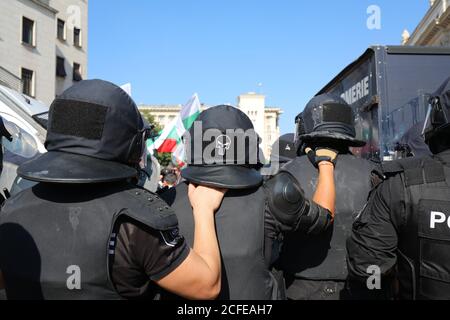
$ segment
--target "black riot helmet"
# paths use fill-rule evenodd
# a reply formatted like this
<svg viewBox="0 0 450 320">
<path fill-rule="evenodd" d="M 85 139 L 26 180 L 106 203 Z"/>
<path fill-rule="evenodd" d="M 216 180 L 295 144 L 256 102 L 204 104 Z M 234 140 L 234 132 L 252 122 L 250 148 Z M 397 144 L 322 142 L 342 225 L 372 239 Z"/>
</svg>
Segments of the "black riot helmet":
<svg viewBox="0 0 450 320">
<path fill-rule="evenodd" d="M 68 89 L 60 96 L 55 99 L 50 108 L 48 129 L 45 145 L 48 152 L 18 167 L 18 175 L 28 180 L 40 182 L 77 184 L 78 183 L 100 183 L 124 180 L 131 178 L 137 178 L 139 165 L 145 150 L 145 143 L 150 133 L 150 128 L 145 125 L 135 103 L 127 93 L 114 84 L 100 80 L 86 80 L 78 83 Z"/>
<path fill-rule="evenodd" d="M 181 173 L 183 178 L 191 183 L 208 186 L 238 190 L 254 188 L 262 184 L 263 179 L 258 170 L 262 167 L 263 157 L 259 147 L 261 141 L 251 121 L 245 113 L 235 107 L 227 105 L 221 105 L 204 110 L 196 120 L 189 131 L 183 137 L 186 143 L 188 166 Z"/>
<path fill-rule="evenodd" d="M 424 127 L 423 133 L 425 138 L 425 142 L 429 145 L 433 139 L 437 136 L 442 134 L 450 129 L 450 78 L 448 78 L 435 93 L 431 95 L 429 103 L 429 108 L 425 122 Z"/>
<path fill-rule="evenodd" d="M 323 94 L 315 97 L 307 104 L 303 112 L 296 118 L 296 144 L 300 139 L 302 144 L 315 143 L 322 141 L 339 141 L 344 143 L 349 147 L 361 147 L 367 144 L 363 141 L 356 139 L 356 135 L 354 123 L 354 115 L 351 108 L 342 98 L 327 94 Z"/>
<path fill-rule="evenodd" d="M 292 132 L 281 136 L 277 141 L 272 145 L 271 162 L 277 162 L 283 164 L 288 162 L 294 159 L 297 155 L 297 149 L 294 142 L 295 136 Z"/>
</svg>

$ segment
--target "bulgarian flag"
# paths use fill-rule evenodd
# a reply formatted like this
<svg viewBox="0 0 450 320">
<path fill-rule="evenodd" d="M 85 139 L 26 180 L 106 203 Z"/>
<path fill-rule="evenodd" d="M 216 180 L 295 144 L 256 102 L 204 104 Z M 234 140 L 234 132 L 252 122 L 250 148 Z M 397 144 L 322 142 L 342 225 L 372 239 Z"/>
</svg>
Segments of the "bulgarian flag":
<svg viewBox="0 0 450 320">
<path fill-rule="evenodd" d="M 149 152 L 156 150 L 160 153 L 174 153 L 178 146 L 182 145 L 181 139 L 185 132 L 189 130 L 200 113 L 200 102 L 197 94 L 194 94 L 191 98 L 182 108 L 180 113 L 178 117 L 173 120 L 169 125 L 165 127 L 158 138 L 154 142 L 150 141 L 148 145 Z"/>
</svg>

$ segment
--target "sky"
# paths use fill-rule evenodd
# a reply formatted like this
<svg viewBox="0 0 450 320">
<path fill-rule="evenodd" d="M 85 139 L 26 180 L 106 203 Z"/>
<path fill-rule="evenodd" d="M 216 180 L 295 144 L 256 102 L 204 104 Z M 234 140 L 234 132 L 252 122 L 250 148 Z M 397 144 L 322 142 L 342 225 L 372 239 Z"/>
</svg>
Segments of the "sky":
<svg viewBox="0 0 450 320">
<path fill-rule="evenodd" d="M 108 80 L 119 85 L 131 82 L 133 99 L 139 104 L 184 104 L 194 93 L 198 93 L 201 101 L 209 105 L 228 104 L 235 105 L 237 96 L 248 91 L 266 94 L 266 105 L 282 108 L 284 112 L 280 120 L 281 133 L 294 132 L 294 117 L 302 111 L 306 103 L 326 84 L 345 67 L 360 56 L 371 44 L 396 45 L 401 44 L 401 35 L 405 28 L 412 32 L 425 14 L 429 6 L 429 0 L 318 0 L 312 1 L 298 0 L 89 0 L 89 56 L 88 77 Z M 366 12 L 371 5 L 379 6 L 381 29 L 369 29 L 366 22 L 373 14 Z"/>
</svg>

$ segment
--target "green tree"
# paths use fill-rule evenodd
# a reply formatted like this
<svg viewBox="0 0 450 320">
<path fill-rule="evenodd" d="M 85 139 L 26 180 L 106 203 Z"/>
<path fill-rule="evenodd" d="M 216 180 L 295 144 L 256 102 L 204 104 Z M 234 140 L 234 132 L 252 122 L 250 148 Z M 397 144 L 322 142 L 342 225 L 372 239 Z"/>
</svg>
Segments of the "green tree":
<svg viewBox="0 0 450 320">
<path fill-rule="evenodd" d="M 163 129 L 156 121 L 154 116 L 148 110 L 144 110 L 140 112 L 144 118 L 145 119 L 152 125 L 154 126 L 155 133 L 156 132 L 160 133 Z M 155 155 L 156 158 L 162 167 L 165 167 L 169 165 L 172 161 L 172 157 L 171 153 L 160 153 L 156 152 Z"/>
</svg>

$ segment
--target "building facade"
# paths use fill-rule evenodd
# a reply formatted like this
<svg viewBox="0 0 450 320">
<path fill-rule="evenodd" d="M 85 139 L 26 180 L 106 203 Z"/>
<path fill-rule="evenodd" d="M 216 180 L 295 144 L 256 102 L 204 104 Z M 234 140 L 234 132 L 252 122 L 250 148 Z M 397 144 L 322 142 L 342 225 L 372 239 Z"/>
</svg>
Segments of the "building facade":
<svg viewBox="0 0 450 320">
<path fill-rule="evenodd" d="M 57 10 L 56 19 L 56 95 L 60 94 L 75 82 L 87 78 L 88 58 L 87 52 L 88 48 L 88 0 L 51 0 L 51 6 Z"/>
<path fill-rule="evenodd" d="M 402 44 L 409 46 L 441 46 L 450 47 L 450 0 L 429 0 L 430 7 L 427 12 L 414 31 L 410 34 L 408 30 L 403 31 L 402 39 Z"/>
<path fill-rule="evenodd" d="M 88 0 L 1 0 L 0 5 L 0 65 L 0 83 L 44 102 L 50 105 L 54 98 L 75 82 L 87 77 Z"/>
<path fill-rule="evenodd" d="M 274 107 L 267 107 L 265 104 L 265 96 L 254 93 L 249 93 L 238 96 L 237 107 L 247 114 L 253 123 L 255 130 L 262 139 L 261 147 L 267 160 L 270 158 L 272 145 L 280 137 L 279 119 L 282 113 L 282 109 Z M 171 124 L 181 111 L 182 105 L 140 105 L 139 108 L 142 111 L 149 111 L 154 117 L 156 122 L 163 127 Z M 207 105 L 202 105 L 202 111 L 210 107 Z"/>
</svg>

